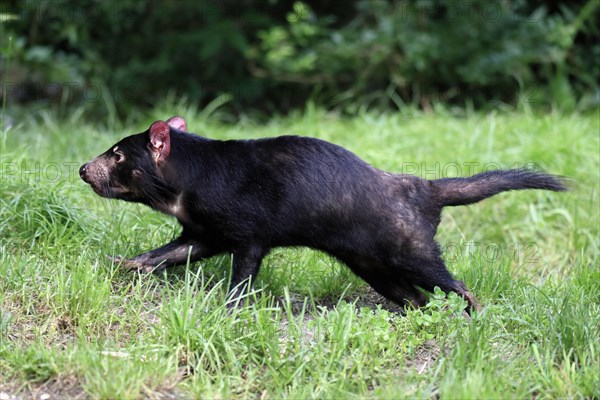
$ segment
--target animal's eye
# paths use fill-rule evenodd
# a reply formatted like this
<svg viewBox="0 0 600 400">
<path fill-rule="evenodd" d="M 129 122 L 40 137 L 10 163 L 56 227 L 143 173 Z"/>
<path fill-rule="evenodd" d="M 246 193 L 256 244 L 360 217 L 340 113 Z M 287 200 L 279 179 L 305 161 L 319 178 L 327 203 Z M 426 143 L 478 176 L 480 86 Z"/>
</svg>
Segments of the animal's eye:
<svg viewBox="0 0 600 400">
<path fill-rule="evenodd" d="M 116 162 L 118 163 L 124 161 L 124 157 L 123 153 L 116 151 L 114 151 L 113 154 L 114 157 Z"/>
</svg>

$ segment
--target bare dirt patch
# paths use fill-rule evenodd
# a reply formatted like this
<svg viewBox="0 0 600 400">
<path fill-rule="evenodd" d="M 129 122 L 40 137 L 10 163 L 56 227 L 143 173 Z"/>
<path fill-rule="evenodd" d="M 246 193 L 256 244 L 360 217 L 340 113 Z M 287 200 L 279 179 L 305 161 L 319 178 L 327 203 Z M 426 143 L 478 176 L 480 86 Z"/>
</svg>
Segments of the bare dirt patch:
<svg viewBox="0 0 600 400">
<path fill-rule="evenodd" d="M 56 377 L 42 383 L 32 383 L 24 385 L 20 385 L 15 382 L 9 382 L 5 384 L 0 384 L 0 400 L 9 400 L 32 399 L 46 400 L 61 399 L 71 399 L 76 400 L 90 398 L 83 389 L 75 376 L 70 375 L 66 376 Z"/>
</svg>

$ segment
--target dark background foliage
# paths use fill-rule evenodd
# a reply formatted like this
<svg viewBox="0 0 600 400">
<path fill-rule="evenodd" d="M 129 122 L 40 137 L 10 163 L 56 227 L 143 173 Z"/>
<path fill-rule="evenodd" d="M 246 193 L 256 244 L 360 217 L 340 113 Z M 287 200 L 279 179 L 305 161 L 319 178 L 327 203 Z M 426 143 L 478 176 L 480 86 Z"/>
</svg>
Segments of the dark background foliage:
<svg viewBox="0 0 600 400">
<path fill-rule="evenodd" d="M 521 101 L 572 110 L 594 107 L 599 103 L 600 49 L 600 1 L 560 1 L 549 5 L 541 1 L 495 0 L 446 1 L 334 0 L 295 2 L 276 0 L 173 0 L 169 1 L 147 0 L 3 0 L 1 8 L 2 93 L 10 104 L 53 103 L 58 105 L 88 103 L 101 115 L 104 108 L 113 108 L 122 114 L 133 108 L 148 106 L 168 96 L 181 97 L 201 107 L 217 98 L 233 111 L 252 110 L 284 112 L 304 104 L 309 99 L 322 106 L 352 112 L 361 107 L 398 108 L 408 104 L 428 109 L 437 102 L 468 107 L 515 106 Z"/>
</svg>

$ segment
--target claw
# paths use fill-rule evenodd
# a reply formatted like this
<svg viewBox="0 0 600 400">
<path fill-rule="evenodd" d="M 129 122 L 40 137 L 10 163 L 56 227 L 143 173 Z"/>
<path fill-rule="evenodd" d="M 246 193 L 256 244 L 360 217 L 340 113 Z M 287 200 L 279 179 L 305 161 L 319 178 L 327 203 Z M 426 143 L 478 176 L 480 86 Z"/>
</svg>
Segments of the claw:
<svg viewBox="0 0 600 400">
<path fill-rule="evenodd" d="M 108 256 L 109 259 L 116 264 L 125 267 L 130 270 L 144 272 L 148 272 L 148 269 L 154 267 L 144 265 L 141 263 L 133 259 L 128 259 L 123 257 L 119 255 L 114 257 Z"/>
<path fill-rule="evenodd" d="M 151 265 L 145 264 L 141 261 L 135 259 L 138 257 L 131 259 L 127 259 L 122 256 L 118 255 L 119 256 L 108 256 L 109 259 L 114 263 L 124 267 L 129 270 L 142 273 L 148 273 L 159 272 L 163 270 L 166 266 L 162 263 L 158 265 Z"/>
<path fill-rule="evenodd" d="M 466 291 L 463 295 L 463 296 L 467 301 L 470 307 L 476 310 L 477 311 L 481 311 L 481 306 L 472 294 L 468 291 Z"/>
<path fill-rule="evenodd" d="M 466 285 L 461 281 L 456 281 L 457 285 L 456 292 L 466 300 L 468 304 L 466 311 L 470 316 L 473 309 L 478 312 L 482 311 L 482 307 L 479 303 L 475 298 L 472 293 L 468 291 Z"/>
</svg>

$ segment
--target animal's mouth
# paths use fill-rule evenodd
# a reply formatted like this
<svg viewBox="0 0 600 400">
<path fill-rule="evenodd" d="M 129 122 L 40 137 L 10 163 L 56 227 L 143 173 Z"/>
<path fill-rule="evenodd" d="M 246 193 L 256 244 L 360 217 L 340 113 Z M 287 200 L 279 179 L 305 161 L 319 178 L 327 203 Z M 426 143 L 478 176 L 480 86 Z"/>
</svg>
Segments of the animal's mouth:
<svg viewBox="0 0 600 400">
<path fill-rule="evenodd" d="M 127 188 L 121 186 L 117 186 L 113 185 L 108 182 L 99 183 L 97 182 L 88 182 L 95 193 L 100 196 L 105 198 L 114 199 L 122 199 L 126 200 L 130 197 L 131 193 Z"/>
<path fill-rule="evenodd" d="M 82 180 L 88 184 L 89 184 L 93 191 L 98 195 L 102 197 L 108 198 L 112 198 L 116 197 L 116 193 L 119 190 L 116 190 L 107 183 L 99 183 L 92 180 L 88 177 L 82 177 Z"/>
<path fill-rule="evenodd" d="M 97 185 L 91 182 L 89 182 L 90 185 L 94 192 L 99 195 L 105 197 L 111 197 L 107 195 L 109 191 L 108 191 L 100 186 Z"/>
<path fill-rule="evenodd" d="M 84 179 L 85 182 L 89 184 L 93 191 L 97 194 L 103 197 L 110 197 L 109 192 L 110 192 L 109 188 L 105 187 L 102 185 L 98 185 L 97 183 Z"/>
</svg>

